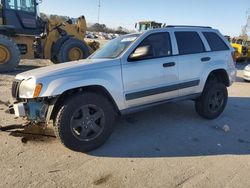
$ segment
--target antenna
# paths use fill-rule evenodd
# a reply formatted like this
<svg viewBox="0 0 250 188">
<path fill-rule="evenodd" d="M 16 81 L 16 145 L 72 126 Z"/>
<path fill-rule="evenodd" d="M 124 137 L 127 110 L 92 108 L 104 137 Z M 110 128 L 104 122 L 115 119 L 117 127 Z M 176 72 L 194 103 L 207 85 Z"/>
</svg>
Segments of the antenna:
<svg viewBox="0 0 250 188">
<path fill-rule="evenodd" d="M 101 0 L 99 0 L 98 7 L 98 25 L 100 21 L 100 14 L 101 4 Z"/>
</svg>

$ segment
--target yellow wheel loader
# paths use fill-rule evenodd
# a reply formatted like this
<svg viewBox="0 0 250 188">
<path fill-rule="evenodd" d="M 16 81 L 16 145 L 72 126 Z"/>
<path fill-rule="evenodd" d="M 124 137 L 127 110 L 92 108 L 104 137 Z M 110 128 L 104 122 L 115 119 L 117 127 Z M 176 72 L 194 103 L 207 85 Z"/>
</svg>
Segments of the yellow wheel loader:
<svg viewBox="0 0 250 188">
<path fill-rule="evenodd" d="M 99 47 L 99 43 L 94 41 L 87 42 L 84 40 L 86 32 L 86 21 L 83 15 L 74 22 L 70 20 L 63 22 L 52 20 L 42 20 L 38 15 L 38 6 L 41 1 L 33 0 L 0 0 L 0 72 L 13 71 L 19 63 L 20 59 L 33 59 L 37 58 L 44 59 L 49 59 L 55 63 L 61 63 L 86 58 Z"/>
<path fill-rule="evenodd" d="M 235 50 L 236 59 L 237 61 L 242 60 L 248 61 L 247 60 L 249 57 L 250 59 L 250 47 L 247 42 L 240 38 L 234 38 L 231 40 L 231 44 L 232 46 Z"/>
</svg>

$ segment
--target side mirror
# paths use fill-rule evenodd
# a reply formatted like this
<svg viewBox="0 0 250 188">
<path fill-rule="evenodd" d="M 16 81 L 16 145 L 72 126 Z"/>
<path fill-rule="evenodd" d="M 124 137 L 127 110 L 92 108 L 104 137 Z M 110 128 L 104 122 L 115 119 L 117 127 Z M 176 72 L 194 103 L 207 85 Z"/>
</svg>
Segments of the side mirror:
<svg viewBox="0 0 250 188">
<path fill-rule="evenodd" d="M 152 52 L 152 48 L 149 46 L 141 46 L 143 47 L 139 47 L 129 56 L 129 60 L 133 61 L 142 59 L 148 57 L 149 57 L 153 55 Z"/>
</svg>

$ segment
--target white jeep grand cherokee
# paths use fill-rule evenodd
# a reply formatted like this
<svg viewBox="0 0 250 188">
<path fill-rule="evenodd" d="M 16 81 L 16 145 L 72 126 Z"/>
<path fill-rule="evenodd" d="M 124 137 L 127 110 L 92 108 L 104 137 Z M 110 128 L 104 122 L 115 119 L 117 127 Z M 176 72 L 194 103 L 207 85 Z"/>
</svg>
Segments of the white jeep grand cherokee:
<svg viewBox="0 0 250 188">
<path fill-rule="evenodd" d="M 217 118 L 223 111 L 227 103 L 228 95 L 227 88 L 235 81 L 236 71 L 234 57 L 234 50 L 223 36 L 216 30 L 209 27 L 177 26 L 169 26 L 163 29 L 155 29 L 141 33 L 122 36 L 111 41 L 87 59 L 36 69 L 17 75 L 12 87 L 12 94 L 15 99 L 13 107 L 16 115 L 22 117 L 27 117 L 31 122 L 40 123 L 46 123 L 53 122 L 56 134 L 63 144 L 70 149 L 78 151 L 90 151 L 102 145 L 112 133 L 114 125 L 115 116 L 134 112 L 149 107 L 175 100 L 191 99 L 195 101 L 195 108 L 198 114 L 207 119 Z"/>
</svg>

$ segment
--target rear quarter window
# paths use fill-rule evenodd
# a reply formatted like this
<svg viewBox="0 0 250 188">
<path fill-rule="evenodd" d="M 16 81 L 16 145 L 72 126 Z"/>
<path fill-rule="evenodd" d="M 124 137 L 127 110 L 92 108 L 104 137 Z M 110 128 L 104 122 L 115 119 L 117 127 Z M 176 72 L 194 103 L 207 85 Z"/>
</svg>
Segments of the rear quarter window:
<svg viewBox="0 0 250 188">
<path fill-rule="evenodd" d="M 219 51 L 228 50 L 229 48 L 225 43 L 220 37 L 217 33 L 211 32 L 203 32 L 203 34 L 207 41 L 210 47 L 211 51 Z"/>
<path fill-rule="evenodd" d="M 203 43 L 198 33 L 197 32 L 193 32 L 179 31 L 180 32 L 175 32 L 175 36 L 177 41 L 179 52 L 180 55 L 191 54 L 200 53 L 205 52 L 205 48 Z"/>
</svg>

